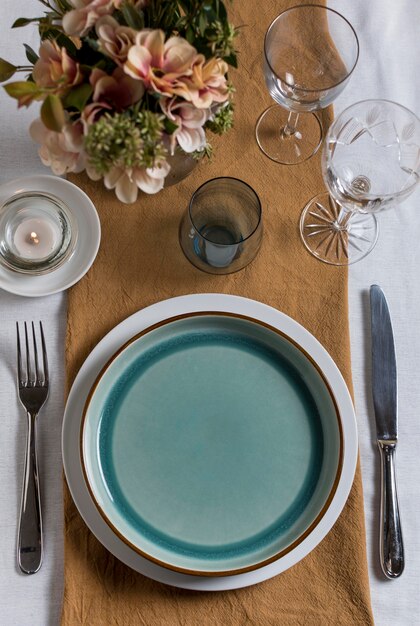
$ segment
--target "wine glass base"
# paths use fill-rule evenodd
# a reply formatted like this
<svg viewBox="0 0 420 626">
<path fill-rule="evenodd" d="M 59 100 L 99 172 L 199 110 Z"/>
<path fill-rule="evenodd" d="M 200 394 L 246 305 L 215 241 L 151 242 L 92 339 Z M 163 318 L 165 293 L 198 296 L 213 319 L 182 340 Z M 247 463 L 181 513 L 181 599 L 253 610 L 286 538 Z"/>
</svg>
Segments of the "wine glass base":
<svg viewBox="0 0 420 626">
<path fill-rule="evenodd" d="M 278 163 L 290 165 L 301 163 L 307 160 L 315 154 L 321 145 L 323 135 L 321 122 L 315 113 L 305 113 L 299 116 L 297 130 L 291 134 L 286 134 L 283 130 L 286 126 L 290 112 L 276 104 L 264 111 L 259 118 L 256 125 L 256 140 L 262 152 L 272 160 Z"/>
<path fill-rule="evenodd" d="M 300 220 L 300 232 L 304 245 L 311 254 L 323 262 L 337 266 L 347 266 L 363 259 L 374 247 L 378 239 L 379 227 L 377 219 L 373 213 L 346 213 L 344 219 L 338 225 L 338 218 L 340 211 L 340 207 L 328 193 L 323 193 L 310 200 L 302 212 Z"/>
</svg>

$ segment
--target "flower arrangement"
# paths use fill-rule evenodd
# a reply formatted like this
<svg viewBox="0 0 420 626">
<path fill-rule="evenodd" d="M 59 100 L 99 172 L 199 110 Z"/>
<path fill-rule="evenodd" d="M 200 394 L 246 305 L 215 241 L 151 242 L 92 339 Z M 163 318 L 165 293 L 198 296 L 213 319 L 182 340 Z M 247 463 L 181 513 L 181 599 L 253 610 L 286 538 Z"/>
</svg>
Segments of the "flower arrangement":
<svg viewBox="0 0 420 626">
<path fill-rule="evenodd" d="M 212 152 L 207 136 L 208 131 L 222 135 L 233 123 L 232 87 L 227 78 L 228 66 L 237 66 L 233 42 L 237 32 L 228 20 L 223 0 L 38 0 L 45 6 L 43 16 L 35 19 L 20 18 L 13 24 L 13 28 L 37 24 L 41 40 L 38 54 L 25 44 L 29 65 L 16 66 L 0 58 L 0 82 L 7 81 L 18 71 L 29 72 L 25 80 L 7 83 L 4 87 L 9 96 L 17 99 L 19 106 L 28 106 L 35 101 L 42 101 L 40 117 L 31 124 L 30 135 L 40 145 L 39 156 L 58 175 L 85 170 L 92 180 L 102 180 L 108 189 L 114 189 L 119 200 L 128 203 L 136 201 L 139 189 L 149 194 L 161 191 L 170 168 L 170 157 L 177 150 L 200 158 Z"/>
</svg>

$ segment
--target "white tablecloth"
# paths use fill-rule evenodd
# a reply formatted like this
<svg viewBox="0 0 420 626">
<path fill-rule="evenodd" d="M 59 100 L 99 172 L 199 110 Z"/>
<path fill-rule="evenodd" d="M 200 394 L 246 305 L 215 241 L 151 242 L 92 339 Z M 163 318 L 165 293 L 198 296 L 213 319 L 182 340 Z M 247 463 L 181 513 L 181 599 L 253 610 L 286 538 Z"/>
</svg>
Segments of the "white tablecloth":
<svg viewBox="0 0 420 626">
<path fill-rule="evenodd" d="M 372 255 L 350 268 L 350 319 L 353 371 L 364 487 L 369 568 L 373 608 L 377 626 L 419 624 L 420 533 L 417 528 L 420 511 L 420 466 L 418 451 L 420 447 L 420 385 L 417 379 L 418 356 L 420 352 L 420 220 L 418 216 L 420 198 L 418 192 L 402 206 L 380 216 L 380 239 Z M 17 297 L 0 290 L 0 625 L 36 626 L 55 625 L 59 620 L 63 583 L 63 529 L 60 437 L 63 408 L 66 299 L 64 294 L 34 300 Z M 399 492 L 406 552 L 406 569 L 401 579 L 393 581 L 384 580 L 379 567 L 377 549 L 378 540 L 379 466 L 374 440 L 373 414 L 370 393 L 370 356 L 368 288 L 374 282 L 382 286 L 388 298 L 393 320 L 398 361 L 400 428 L 398 459 Z M 361 48 L 360 60 L 350 84 L 336 103 L 337 112 L 357 100 L 379 97 L 398 101 L 419 114 L 420 86 L 417 70 L 420 53 L 420 4 L 414 0 L 354 0 L 350 3 L 331 0 L 330 5 L 345 14 L 358 32 Z M 45 539 L 45 559 L 40 572 L 30 577 L 19 574 L 16 565 L 15 549 L 23 467 L 25 421 L 16 399 L 15 386 L 15 320 L 43 319 L 47 333 L 50 363 L 54 381 L 49 402 L 39 421 L 39 445 Z M 40 163 L 27 131 L 30 120 L 36 115 L 37 106 L 17 112 L 15 102 L 0 94 L 0 183 L 15 177 L 47 171 Z M 22 41 L 37 49 L 37 34 L 34 26 L 12 31 L 8 28 L 17 17 L 39 15 L 42 5 L 30 0 L 2 0 L 0 27 L 0 56 L 23 64 L 25 59 Z"/>
</svg>

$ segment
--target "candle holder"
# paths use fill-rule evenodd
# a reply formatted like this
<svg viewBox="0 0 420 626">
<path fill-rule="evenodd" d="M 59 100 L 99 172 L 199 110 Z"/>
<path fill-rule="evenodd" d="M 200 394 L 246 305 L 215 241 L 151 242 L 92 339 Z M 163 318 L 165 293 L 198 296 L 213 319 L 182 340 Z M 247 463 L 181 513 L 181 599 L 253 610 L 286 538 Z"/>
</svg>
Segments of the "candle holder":
<svg viewBox="0 0 420 626">
<path fill-rule="evenodd" d="M 214 274 L 226 274 L 235 272 L 243 268 L 253 260 L 259 250 L 262 239 L 262 210 L 258 195 L 247 183 L 232 177 L 220 177 L 209 180 L 194 192 L 180 225 L 179 238 L 181 247 L 188 260 L 199 269 Z"/>
<path fill-rule="evenodd" d="M 9 269 L 19 273 L 39 275 L 48 273 L 56 269 L 68 260 L 74 251 L 77 239 L 77 226 L 71 212 L 65 203 L 57 197 L 48 193 L 36 191 L 26 191 L 12 196 L 0 207 L 0 263 Z"/>
</svg>

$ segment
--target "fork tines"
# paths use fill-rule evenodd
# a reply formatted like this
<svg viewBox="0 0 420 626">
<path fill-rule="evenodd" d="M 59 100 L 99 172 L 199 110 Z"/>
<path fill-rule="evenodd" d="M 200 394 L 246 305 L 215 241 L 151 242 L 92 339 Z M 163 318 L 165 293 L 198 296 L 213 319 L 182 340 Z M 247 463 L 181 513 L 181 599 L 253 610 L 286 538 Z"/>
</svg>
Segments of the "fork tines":
<svg viewBox="0 0 420 626">
<path fill-rule="evenodd" d="M 23 387 L 48 386 L 48 366 L 46 346 L 42 322 L 39 322 L 39 334 L 41 343 L 42 365 L 40 363 L 38 356 L 38 347 L 34 322 L 31 322 L 33 351 L 34 356 L 31 360 L 31 355 L 30 342 L 27 322 L 24 322 L 24 339 L 25 343 L 24 358 L 22 355 L 19 323 L 16 321 L 17 341 L 18 382 L 19 388 Z"/>
</svg>

